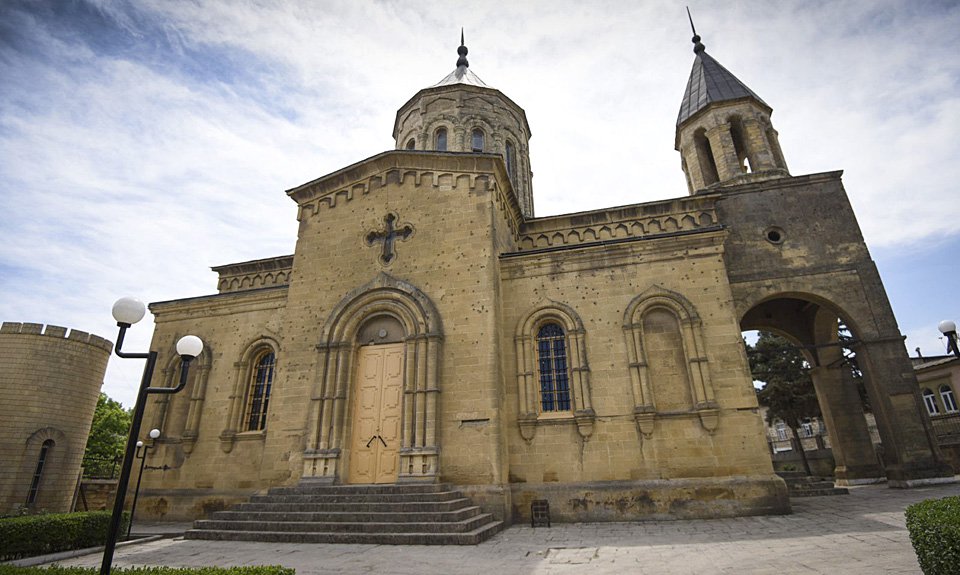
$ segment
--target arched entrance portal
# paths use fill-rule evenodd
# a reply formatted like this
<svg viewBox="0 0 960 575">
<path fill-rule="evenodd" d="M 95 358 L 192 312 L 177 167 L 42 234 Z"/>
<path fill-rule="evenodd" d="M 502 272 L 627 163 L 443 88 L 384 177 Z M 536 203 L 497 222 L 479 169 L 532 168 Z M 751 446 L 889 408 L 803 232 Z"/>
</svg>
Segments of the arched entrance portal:
<svg viewBox="0 0 960 575">
<path fill-rule="evenodd" d="M 351 292 L 332 311 L 323 329 L 317 349 L 316 383 L 312 393 L 307 425 L 311 432 L 305 452 L 303 478 L 332 483 L 434 482 L 439 478 L 439 447 L 437 433 L 438 368 L 443 329 L 436 308 L 425 294 L 413 286 L 381 273 L 372 282 Z"/>
<path fill-rule="evenodd" d="M 767 330 L 780 334 L 800 347 L 812 367 L 811 374 L 836 461 L 835 477 L 840 485 L 874 482 L 886 476 L 892 486 L 909 486 L 942 476 L 944 465 L 927 419 L 921 411 L 918 388 L 900 337 L 882 337 L 864 327 L 871 324 L 870 318 L 853 317 L 829 301 L 806 294 L 791 293 L 768 297 L 746 310 L 741 319 L 741 330 Z M 848 344 L 856 353 L 884 449 L 882 466 L 877 457 L 865 421 L 861 400 L 849 371 L 843 367 L 843 352 L 838 336 L 838 325 L 841 318 L 854 337 Z"/>
</svg>

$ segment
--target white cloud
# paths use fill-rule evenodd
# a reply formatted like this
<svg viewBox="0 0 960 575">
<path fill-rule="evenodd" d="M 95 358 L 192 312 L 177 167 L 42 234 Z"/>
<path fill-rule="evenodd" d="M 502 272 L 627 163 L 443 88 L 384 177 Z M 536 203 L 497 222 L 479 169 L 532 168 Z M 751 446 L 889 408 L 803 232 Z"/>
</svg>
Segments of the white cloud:
<svg viewBox="0 0 960 575">
<path fill-rule="evenodd" d="M 130 293 L 152 301 L 212 293 L 216 283 L 208 266 L 293 252 L 296 208 L 282 191 L 392 147 L 394 111 L 419 89 L 436 82 L 454 67 L 460 25 L 465 27 L 472 70 L 526 109 L 533 134 L 531 145 L 538 215 L 546 215 L 681 196 L 687 191 L 673 143 L 675 118 L 693 58 L 684 5 L 672 2 L 439 2 L 197 2 L 158 0 L 135 2 L 103 1 L 58 5 L 9 1 L 0 11 L 8 23 L 0 31 L 0 207 L 5 215 L 0 226 L 0 319 L 62 324 L 114 338 L 109 308 L 114 298 Z M 921 245 L 931 237 L 956 234 L 960 203 L 951 194 L 956 181 L 959 65 L 950 53 L 960 34 L 960 9 L 931 2 L 818 3 L 753 1 L 691 8 L 708 51 L 768 102 L 793 174 L 846 169 L 845 182 L 869 245 L 892 250 Z M 140 367 L 112 360 L 106 390 L 129 405 Z M 131 329 L 130 348 L 148 346 L 150 325 Z"/>
</svg>

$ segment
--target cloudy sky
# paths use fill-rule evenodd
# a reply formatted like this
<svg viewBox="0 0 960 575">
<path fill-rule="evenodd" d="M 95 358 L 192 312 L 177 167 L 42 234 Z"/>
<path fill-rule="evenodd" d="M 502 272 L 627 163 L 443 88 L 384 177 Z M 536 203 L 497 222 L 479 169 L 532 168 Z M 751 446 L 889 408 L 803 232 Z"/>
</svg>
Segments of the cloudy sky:
<svg viewBox="0 0 960 575">
<path fill-rule="evenodd" d="M 455 67 L 461 25 L 465 28 L 471 70 L 526 109 L 530 125 L 536 211 L 539 216 L 684 196 L 686 190 L 678 153 L 673 150 L 675 119 L 693 59 L 685 2 L 608 0 L 486 1 L 0 0 L 0 320 L 51 323 L 116 338 L 111 303 L 125 294 L 156 302 L 216 292 L 216 277 L 209 266 L 293 253 L 296 232 L 295 205 L 283 191 L 395 146 L 391 138 L 395 110 L 418 90 L 438 81 Z M 943 318 L 960 319 L 958 257 L 960 249 L 960 58 L 960 7 L 954 2 L 870 0 L 845 2 L 744 0 L 721 2 L 688 1 L 707 50 L 774 108 L 773 121 L 793 175 L 843 169 L 845 185 L 911 351 L 919 345 L 928 356 L 944 349 L 935 325 Z M 142 364 L 112 359 L 104 391 L 131 406 Z M 147 348 L 153 325 L 146 321 L 131 329 L 127 350 Z"/>
</svg>

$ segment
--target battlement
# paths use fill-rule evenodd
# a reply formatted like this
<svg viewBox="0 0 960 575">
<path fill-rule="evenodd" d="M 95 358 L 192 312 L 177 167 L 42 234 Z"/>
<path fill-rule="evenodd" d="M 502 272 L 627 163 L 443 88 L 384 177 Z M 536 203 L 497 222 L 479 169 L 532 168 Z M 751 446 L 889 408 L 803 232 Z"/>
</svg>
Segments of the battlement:
<svg viewBox="0 0 960 575">
<path fill-rule="evenodd" d="M 48 337 L 66 339 L 88 344 L 111 353 L 113 347 L 113 343 L 99 336 L 75 329 L 69 330 L 65 327 L 24 322 L 3 322 L 0 328 L 0 334 L 38 335 Z"/>
<path fill-rule="evenodd" d="M 716 196 L 701 195 L 696 197 L 665 200 L 598 210 L 538 218 L 524 222 L 519 233 L 519 252 L 607 241 L 625 240 L 646 237 L 659 237 L 665 235 L 715 230 L 720 224 L 715 205 Z"/>
<path fill-rule="evenodd" d="M 289 284 L 290 273 L 293 265 L 293 255 L 282 256 L 220 266 L 210 268 L 219 274 L 218 285 L 218 292 L 222 293 L 242 291 Z"/>
</svg>

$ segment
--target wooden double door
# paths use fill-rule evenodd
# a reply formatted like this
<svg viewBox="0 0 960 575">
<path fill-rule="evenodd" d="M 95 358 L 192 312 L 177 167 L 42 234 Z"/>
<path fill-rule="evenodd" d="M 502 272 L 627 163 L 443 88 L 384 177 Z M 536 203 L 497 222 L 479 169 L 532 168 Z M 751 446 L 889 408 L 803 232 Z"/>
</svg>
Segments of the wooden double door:
<svg viewBox="0 0 960 575">
<path fill-rule="evenodd" d="M 358 356 L 352 431 L 349 482 L 357 484 L 396 483 L 398 475 L 403 392 L 404 356 L 404 344 L 373 345 L 361 347 Z"/>
</svg>

